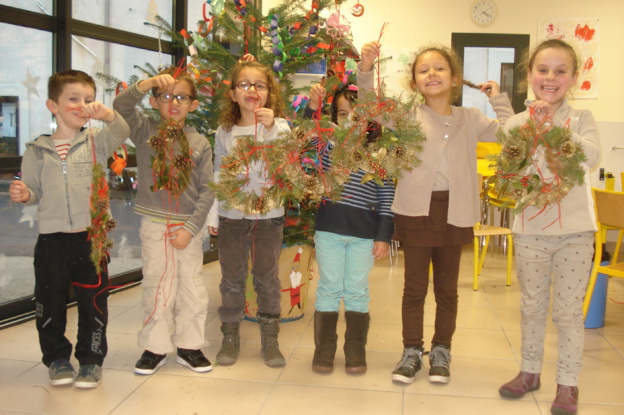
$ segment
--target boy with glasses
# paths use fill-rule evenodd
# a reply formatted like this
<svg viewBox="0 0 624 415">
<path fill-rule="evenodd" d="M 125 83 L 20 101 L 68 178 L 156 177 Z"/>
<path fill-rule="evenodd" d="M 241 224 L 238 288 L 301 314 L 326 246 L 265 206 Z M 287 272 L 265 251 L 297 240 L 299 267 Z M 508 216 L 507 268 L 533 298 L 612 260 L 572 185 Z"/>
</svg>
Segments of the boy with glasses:
<svg viewBox="0 0 624 415">
<path fill-rule="evenodd" d="M 213 366 L 200 350 L 207 345 L 205 335 L 208 301 L 207 291 L 201 275 L 203 264 L 202 237 L 200 233 L 215 196 L 207 184 L 213 180 L 212 148 L 208 140 L 197 132 L 195 127 L 185 126 L 186 115 L 199 107 L 195 81 L 187 72 L 171 67 L 148 79 L 136 83 L 115 98 L 113 106 L 126 120 L 131 128 L 131 139 L 136 147 L 138 171 L 138 191 L 134 210 L 142 217 L 140 230 L 143 266 L 143 295 L 142 304 L 144 312 L 143 326 L 138 335 L 138 345 L 145 351 L 135 366 L 135 373 L 149 376 L 166 363 L 166 355 L 177 348 L 176 362 L 196 372 L 209 372 Z M 137 106 L 149 91 L 153 94 L 149 99 L 151 106 L 159 111 L 161 120 L 157 121 L 140 112 Z"/>
</svg>

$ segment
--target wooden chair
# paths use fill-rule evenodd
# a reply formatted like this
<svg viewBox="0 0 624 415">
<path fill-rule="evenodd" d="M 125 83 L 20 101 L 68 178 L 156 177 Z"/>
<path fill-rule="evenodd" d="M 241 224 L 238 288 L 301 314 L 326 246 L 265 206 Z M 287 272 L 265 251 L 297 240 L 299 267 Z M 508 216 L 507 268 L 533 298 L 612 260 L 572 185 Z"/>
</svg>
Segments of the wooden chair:
<svg viewBox="0 0 624 415">
<path fill-rule="evenodd" d="M 594 198 L 596 217 L 598 224 L 598 230 L 595 235 L 595 249 L 594 262 L 587 289 L 583 305 L 583 311 L 585 317 L 589 308 L 595 286 L 598 272 L 610 276 L 624 278 L 624 262 L 618 262 L 618 257 L 624 233 L 624 192 L 619 192 L 592 188 Z M 614 253 L 612 257 L 610 265 L 601 265 L 603 246 L 605 239 L 606 231 L 612 229 L 619 230 L 619 234 Z"/>
</svg>

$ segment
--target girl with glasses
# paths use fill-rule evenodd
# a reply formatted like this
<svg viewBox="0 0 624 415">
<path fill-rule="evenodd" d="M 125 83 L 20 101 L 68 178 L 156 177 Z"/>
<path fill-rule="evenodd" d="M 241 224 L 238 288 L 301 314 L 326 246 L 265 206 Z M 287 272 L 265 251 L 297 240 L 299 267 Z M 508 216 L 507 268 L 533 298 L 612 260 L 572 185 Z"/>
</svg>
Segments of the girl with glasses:
<svg viewBox="0 0 624 415">
<path fill-rule="evenodd" d="M 218 364 L 229 365 L 236 363 L 240 348 L 240 323 L 244 316 L 246 304 L 245 293 L 249 259 L 250 259 L 258 306 L 257 319 L 260 325 L 262 345 L 261 352 L 266 364 L 271 367 L 285 366 L 285 359 L 280 351 L 277 339 L 281 309 L 281 286 L 278 273 L 278 261 L 283 241 L 284 208 L 280 206 L 262 214 L 251 214 L 235 208 L 226 208 L 219 203 L 218 225 L 213 215 L 209 215 L 209 228 L 212 235 L 219 235 L 219 258 L 222 275 L 220 287 L 222 303 L 218 310 L 223 336 L 222 346 L 216 357 Z M 220 124 L 215 136 L 215 173 L 217 182 L 223 158 L 235 148 L 237 140 L 242 137 L 253 136 L 257 142 L 266 143 L 275 139 L 282 133 L 291 131 L 284 117 L 284 104 L 271 69 L 257 62 L 239 62 L 234 69 L 231 80 L 231 89 L 226 96 Z M 243 191 L 259 191 L 269 179 L 266 175 L 266 170 L 263 160 L 249 163 L 246 173 L 250 179 L 249 184 Z"/>
</svg>

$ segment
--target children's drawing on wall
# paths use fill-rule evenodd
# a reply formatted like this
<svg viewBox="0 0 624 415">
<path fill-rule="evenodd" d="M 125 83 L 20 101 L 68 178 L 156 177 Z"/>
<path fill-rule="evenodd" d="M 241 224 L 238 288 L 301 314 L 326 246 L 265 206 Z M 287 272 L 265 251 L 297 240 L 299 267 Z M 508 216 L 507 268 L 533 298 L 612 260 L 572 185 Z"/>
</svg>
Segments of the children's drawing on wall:
<svg viewBox="0 0 624 415">
<path fill-rule="evenodd" d="M 579 65 L 579 77 L 577 81 L 577 89 L 575 92 L 575 99 L 594 99 L 598 97 L 599 46 L 599 19 L 577 18 L 579 19 L 561 18 L 548 18 L 538 20 L 538 43 L 544 40 L 554 38 L 566 41 L 575 48 L 580 60 Z"/>
<path fill-rule="evenodd" d="M 414 59 L 413 54 L 410 50 L 405 49 L 391 48 L 387 48 L 382 55 L 381 73 L 386 87 L 386 96 L 402 96 L 403 100 L 407 100 L 411 95 L 409 86 L 410 66 Z"/>
</svg>

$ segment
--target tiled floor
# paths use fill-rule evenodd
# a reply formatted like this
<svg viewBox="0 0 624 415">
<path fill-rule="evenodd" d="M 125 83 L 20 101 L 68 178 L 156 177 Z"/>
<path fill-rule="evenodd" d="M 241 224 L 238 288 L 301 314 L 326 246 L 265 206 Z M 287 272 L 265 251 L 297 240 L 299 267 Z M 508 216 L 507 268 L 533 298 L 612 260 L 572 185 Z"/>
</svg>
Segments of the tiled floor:
<svg viewBox="0 0 624 415">
<path fill-rule="evenodd" d="M 451 383 L 443 386 L 429 384 L 424 372 L 419 374 L 415 383 L 408 386 L 394 385 L 389 375 L 401 354 L 401 330 L 402 258 L 391 268 L 387 259 L 377 264 L 371 275 L 371 326 L 368 347 L 368 373 L 362 376 L 349 376 L 343 371 L 344 358 L 340 348 L 337 354 L 335 372 L 329 376 L 312 373 L 314 285 L 313 279 L 303 319 L 281 324 L 280 343 L 289 363 L 282 370 L 265 367 L 259 353 L 259 336 L 257 323 L 243 321 L 241 357 L 233 367 L 215 367 L 211 373 L 197 374 L 177 364 L 173 358 L 153 376 L 141 376 L 133 374 L 133 366 L 141 352 L 136 343 L 136 333 L 141 323 L 140 286 L 113 295 L 110 299 L 109 354 L 105 362 L 102 383 L 96 390 L 79 390 L 70 386 L 53 387 L 48 384 L 47 370 L 41 363 L 36 331 L 33 321 L 0 331 L 0 414 L 87 414 L 92 415 L 183 414 L 187 415 L 252 414 L 303 415 L 334 414 L 504 414 L 509 415 L 548 414 L 555 390 L 556 335 L 554 325 L 549 322 L 542 389 L 515 402 L 499 399 L 497 388 L 515 375 L 519 368 L 519 297 L 517 281 L 510 288 L 504 285 L 505 265 L 503 255 L 488 253 L 479 291 L 472 291 L 471 250 L 466 250 L 461 267 L 458 327 L 454 340 Z M 624 283 L 610 280 L 606 320 L 604 328 L 586 330 L 585 363 L 580 385 L 580 414 L 624 414 L 623 374 L 624 370 L 624 304 Z M 204 352 L 213 361 L 221 339 L 216 309 L 220 301 L 218 289 L 220 275 L 218 263 L 205 265 L 204 272 L 211 300 L 207 335 L 211 344 Z M 434 302 L 431 294 L 426 307 L 426 337 L 432 334 Z M 75 337 L 76 308 L 69 310 L 68 336 Z M 345 325 L 342 320 L 338 326 L 341 340 Z"/>
</svg>

